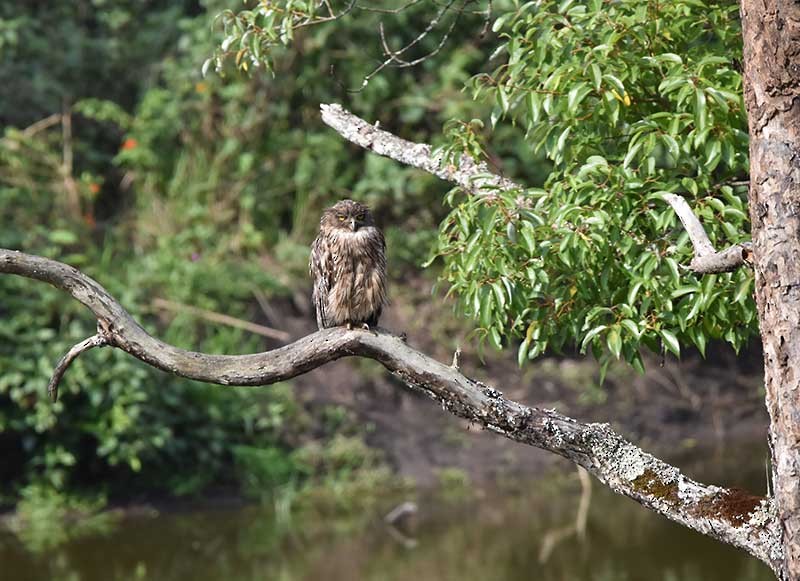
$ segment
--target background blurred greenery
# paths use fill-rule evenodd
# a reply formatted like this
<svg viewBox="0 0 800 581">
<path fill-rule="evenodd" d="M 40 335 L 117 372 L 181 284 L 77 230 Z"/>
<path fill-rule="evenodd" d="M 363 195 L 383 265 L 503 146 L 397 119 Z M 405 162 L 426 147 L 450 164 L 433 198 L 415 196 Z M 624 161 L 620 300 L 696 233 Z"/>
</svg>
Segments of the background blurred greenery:
<svg viewBox="0 0 800 581">
<path fill-rule="evenodd" d="M 590 349 L 603 367 L 621 357 L 643 372 L 640 347 L 679 355 L 681 343 L 705 352 L 707 342 L 722 339 L 739 349 L 756 329 L 750 270 L 702 277 L 679 267 L 692 257 L 692 245 L 662 194 L 674 191 L 688 198 L 719 246 L 746 238 L 747 138 L 738 59 L 741 43 L 736 6 L 714 0 L 689 0 L 662 6 L 650 3 L 495 2 L 489 17 L 484 6 L 464 0 L 448 37 L 422 34 L 450 5 L 411 2 L 390 17 L 368 5 L 330 25 L 303 26 L 324 5 L 312 2 L 78 0 L 0 7 L 0 121 L 4 125 L 0 148 L 0 245 L 65 260 L 101 281 L 132 313 L 168 342 L 209 352 L 240 353 L 273 347 L 276 343 L 231 327 L 208 324 L 191 311 L 159 309 L 166 301 L 274 325 L 276 312 L 292 311 L 311 328 L 306 268 L 308 249 L 321 209 L 336 199 L 354 197 L 370 203 L 387 235 L 394 296 L 402 295 L 427 258 L 458 300 L 458 310 L 474 320 L 476 343 L 516 348 L 520 365 L 548 350 Z M 0 278 L 0 422 L 0 486 L 8 499 L 30 486 L 115 495 L 155 491 L 179 496 L 222 484 L 269 491 L 313 480 L 330 471 L 319 453 L 337 454 L 329 435 L 343 427 L 300 406 L 288 388 L 230 390 L 183 381 L 158 373 L 119 353 L 101 350 L 80 359 L 66 377 L 63 400 L 54 406 L 43 396 L 52 365 L 69 346 L 92 333 L 92 321 L 74 301 L 30 281 Z M 523 190 L 465 198 L 430 176 L 352 146 L 320 122 L 319 103 L 337 102 L 408 140 L 432 142 L 449 162 L 469 153 L 527 187 Z M 385 57 L 377 32 L 386 19 L 386 46 L 403 46 L 412 34 L 421 63 L 372 74 Z M 354 429 L 343 447 L 358 457 L 360 430 Z M 364 450 L 359 465 L 373 477 L 378 464 Z M 332 471 L 347 479 L 360 470 Z"/>
<path fill-rule="evenodd" d="M 429 253 L 442 217 L 445 186 L 431 177 L 352 148 L 319 121 L 318 104 L 338 100 L 368 118 L 397 123 L 390 129 L 410 139 L 431 141 L 448 118 L 482 113 L 460 89 L 486 58 L 485 47 L 469 25 L 456 32 L 438 61 L 374 79 L 363 92 L 349 93 L 364 72 L 346 65 L 364 58 L 362 39 L 370 22 L 343 22 L 334 40 L 328 28 L 311 29 L 275 59 L 276 76 L 201 75 L 200 66 L 220 40 L 211 19 L 233 1 L 62 0 L 0 6 L 0 122 L 4 127 L 0 146 L 0 245 L 66 261 L 99 280 L 131 313 L 168 342 L 209 352 L 240 353 L 267 348 L 275 344 L 239 330 L 207 323 L 190 315 L 156 311 L 152 300 L 162 298 L 251 320 L 262 317 L 255 294 L 280 302 L 307 295 L 306 256 L 320 210 L 334 199 L 350 196 L 370 202 L 386 230 L 395 277 L 414 271 Z M 79 304 L 46 286 L 3 276 L 0 283 L 0 482 L 6 503 L 14 503 L 24 488 L 28 498 L 40 498 L 48 488 L 114 497 L 146 492 L 175 495 L 199 492 L 215 485 L 252 486 L 254 478 L 264 490 L 309 478 L 322 463 L 291 451 L 326 433 L 324 424 L 297 405 L 289 389 L 232 390 L 185 381 L 155 371 L 122 354 L 101 349 L 77 360 L 63 382 L 61 400 L 55 406 L 46 398 L 46 384 L 54 363 L 71 345 L 92 333 L 93 321 Z M 521 148 L 521 136 L 513 127 L 505 130 L 504 148 Z M 426 14 L 403 14 L 409 26 L 419 26 Z"/>
</svg>

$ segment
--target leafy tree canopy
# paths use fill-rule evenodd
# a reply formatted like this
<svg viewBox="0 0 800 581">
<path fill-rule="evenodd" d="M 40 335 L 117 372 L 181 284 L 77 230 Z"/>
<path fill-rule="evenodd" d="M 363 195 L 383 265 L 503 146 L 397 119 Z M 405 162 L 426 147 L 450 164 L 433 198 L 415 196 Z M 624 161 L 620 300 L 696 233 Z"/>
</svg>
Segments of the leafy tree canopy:
<svg viewBox="0 0 800 581">
<path fill-rule="evenodd" d="M 698 276 L 687 269 L 694 249 L 663 193 L 684 195 L 718 249 L 747 238 L 746 189 L 748 169 L 746 121 L 740 72 L 741 34 L 737 3 L 708 0 L 684 0 L 666 3 L 653 0 L 605 1 L 540 0 L 495 6 L 496 51 L 464 85 L 475 100 L 492 108 L 486 119 L 451 117 L 445 124 L 444 164 L 461 155 L 483 156 L 496 147 L 505 126 L 523 129 L 526 148 L 508 153 L 503 162 L 515 155 L 519 164 L 536 163 L 536 152 L 543 152 L 552 165 L 543 187 L 470 196 L 456 191 L 447 196 L 452 211 L 441 223 L 436 253 L 444 262 L 444 277 L 464 313 L 477 320 L 479 338 L 498 348 L 513 338 L 520 338 L 519 363 L 570 344 L 591 350 L 604 364 L 621 357 L 642 371 L 641 347 L 680 354 L 680 345 L 694 345 L 703 353 L 709 340 L 723 339 L 738 349 L 757 328 L 750 270 L 740 269 L 732 273 Z M 270 67 L 277 48 L 291 43 L 294 34 L 311 25 L 352 18 L 369 22 L 375 40 L 387 13 L 375 14 L 359 4 L 333 8 L 327 3 L 283 1 L 258 3 L 251 11 L 221 14 L 225 37 L 212 63 L 224 68 L 228 54 L 239 68 Z M 435 39 L 447 40 L 446 18 L 429 5 L 428 24 L 441 24 Z M 483 14 L 473 3 L 449 4 L 454 19 L 463 13 Z M 404 33 L 405 43 L 428 30 L 424 26 Z M 432 41 L 429 60 L 438 58 Z M 480 30 L 480 18 L 473 23 L 476 37 Z"/>
</svg>

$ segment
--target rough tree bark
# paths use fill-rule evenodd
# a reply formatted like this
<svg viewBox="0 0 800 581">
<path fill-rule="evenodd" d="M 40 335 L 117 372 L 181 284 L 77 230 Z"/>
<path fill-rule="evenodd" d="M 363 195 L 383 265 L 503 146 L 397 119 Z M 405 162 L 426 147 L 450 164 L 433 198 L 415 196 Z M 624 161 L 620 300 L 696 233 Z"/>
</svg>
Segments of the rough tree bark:
<svg viewBox="0 0 800 581">
<path fill-rule="evenodd" d="M 381 331 L 347 330 L 343 327 L 319 331 L 273 351 L 257 354 L 229 356 L 190 352 L 171 346 L 149 335 L 100 284 L 70 266 L 55 261 L 0 248 L 0 273 L 18 275 L 52 284 L 86 305 L 98 321 L 98 334 L 74 346 L 58 365 L 52 382 L 57 382 L 75 356 L 93 347 L 113 346 L 155 367 L 184 377 L 226 385 L 267 385 L 302 374 L 331 361 L 348 356 L 361 356 L 376 360 L 409 387 L 439 402 L 443 409 L 518 442 L 556 453 L 584 468 L 617 493 L 633 499 L 645 507 L 698 532 L 740 548 L 768 564 L 774 571 L 782 561 L 779 527 L 772 499 L 749 495 L 743 491 L 699 483 L 682 474 L 679 469 L 648 454 L 613 431 L 608 424 L 582 423 L 551 410 L 529 407 L 505 398 L 500 391 L 463 375 L 457 367 L 445 365 L 408 346 L 403 339 Z"/>
<path fill-rule="evenodd" d="M 774 493 L 782 526 L 785 559 L 778 573 L 780 579 L 800 580 L 800 3 L 796 0 L 741 0 L 741 13 L 743 26 L 745 99 L 748 111 L 750 142 L 750 211 L 756 280 L 755 289 L 764 354 L 766 401 L 771 420 L 770 437 L 773 465 Z"/>
</svg>

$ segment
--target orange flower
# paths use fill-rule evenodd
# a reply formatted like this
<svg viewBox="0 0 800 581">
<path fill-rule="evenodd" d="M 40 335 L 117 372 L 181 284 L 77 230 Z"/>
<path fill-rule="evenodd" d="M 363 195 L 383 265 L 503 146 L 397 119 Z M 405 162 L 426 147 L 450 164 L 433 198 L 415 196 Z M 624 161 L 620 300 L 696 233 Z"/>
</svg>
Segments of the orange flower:
<svg viewBox="0 0 800 581">
<path fill-rule="evenodd" d="M 138 145 L 138 141 L 132 138 L 129 138 L 124 141 L 122 146 L 122 150 L 131 150 L 137 147 Z"/>
<path fill-rule="evenodd" d="M 96 195 L 100 192 L 101 188 L 101 186 L 97 183 L 90 183 L 89 185 L 89 189 L 91 193 Z"/>
</svg>

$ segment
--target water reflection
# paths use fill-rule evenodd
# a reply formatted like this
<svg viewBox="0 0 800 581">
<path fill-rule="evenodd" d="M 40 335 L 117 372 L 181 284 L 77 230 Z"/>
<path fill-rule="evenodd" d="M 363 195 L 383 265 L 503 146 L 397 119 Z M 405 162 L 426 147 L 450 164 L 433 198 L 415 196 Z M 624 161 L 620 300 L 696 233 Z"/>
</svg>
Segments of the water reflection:
<svg viewBox="0 0 800 581">
<path fill-rule="evenodd" d="M 126 518 L 108 534 L 91 533 L 46 551 L 34 551 L 11 533 L 0 533 L 0 580 L 48 580 L 105 581 L 115 579 L 202 580 L 349 581 L 358 580 L 471 581 L 500 580 L 693 581 L 772 580 L 769 569 L 742 553 L 673 524 L 593 482 L 585 523 L 585 535 L 565 534 L 543 554 L 543 544 L 556 533 L 574 527 L 582 490 L 576 473 L 567 467 L 564 472 L 526 484 L 520 482 L 467 498 L 445 499 L 434 497 L 416 499 L 420 511 L 403 532 L 418 541 L 411 544 L 398 541 L 378 514 L 352 517 L 347 535 L 330 529 L 349 524 L 309 515 L 289 524 L 276 522 L 269 511 L 256 506 Z M 748 452 L 750 472 L 742 473 L 743 453 L 739 447 L 737 456 L 722 455 L 715 464 L 705 460 L 692 473 L 727 484 L 763 489 L 763 453 Z M 730 462 L 738 472 L 735 481 L 718 477 L 731 471 Z M 396 504 L 397 499 L 387 499 L 384 514 Z"/>
</svg>

